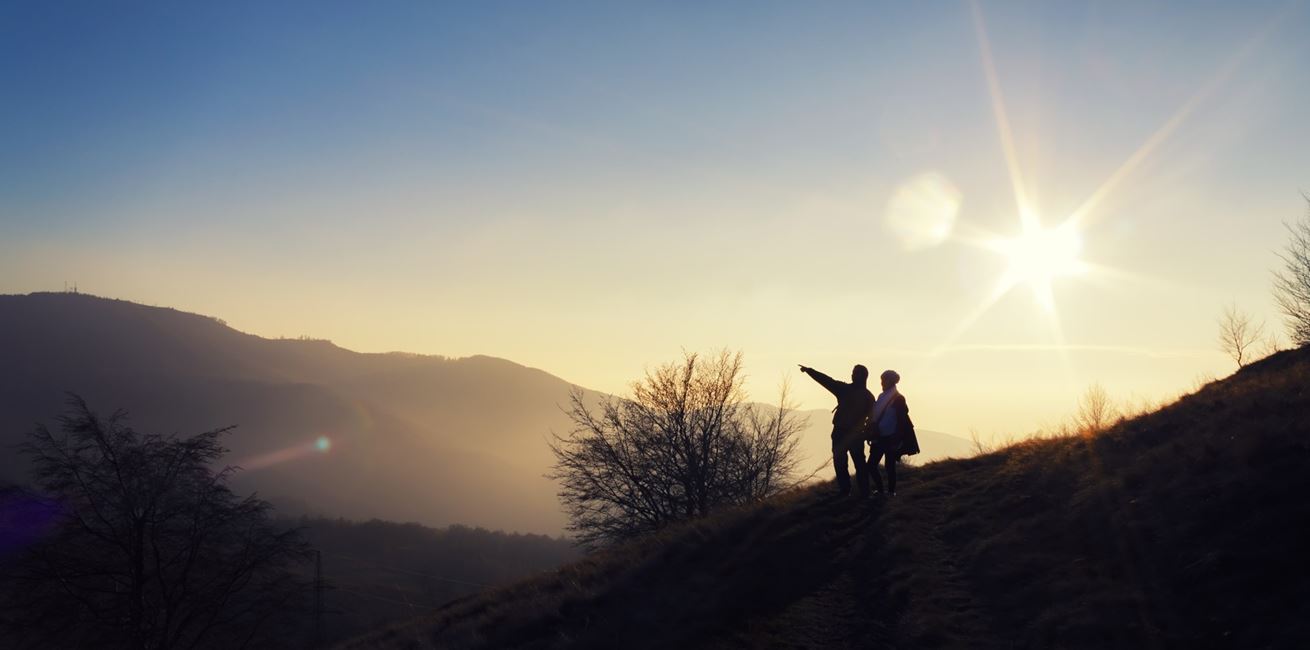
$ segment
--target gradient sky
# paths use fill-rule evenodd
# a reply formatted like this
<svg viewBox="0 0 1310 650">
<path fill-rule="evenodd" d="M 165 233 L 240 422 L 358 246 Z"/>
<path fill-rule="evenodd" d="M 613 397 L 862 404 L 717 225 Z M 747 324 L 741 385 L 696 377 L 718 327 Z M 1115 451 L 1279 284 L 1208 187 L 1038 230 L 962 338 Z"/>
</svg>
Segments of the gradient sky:
<svg viewBox="0 0 1310 650">
<path fill-rule="evenodd" d="M 843 376 L 854 362 L 899 370 L 919 427 L 985 437 L 1023 434 L 1070 413 L 1084 387 L 1098 381 L 1120 401 L 1165 399 L 1233 368 L 1216 347 L 1216 318 L 1228 301 L 1276 325 L 1269 278 L 1285 236 L 1281 223 L 1302 217 L 1310 184 L 1310 8 L 1303 3 L 1226 2 L 1132 3 L 966 3 L 466 3 L 112 3 L 3 2 L 0 18 L 0 293 L 58 290 L 73 280 L 86 292 L 220 316 L 239 329 L 266 336 L 314 336 L 357 350 L 503 356 L 593 388 L 619 392 L 648 365 L 723 346 L 745 351 L 753 395 L 764 400 L 788 377 L 802 406 L 826 409 L 829 397 L 794 370 L 800 362 Z M 1036 219 L 1055 227 L 1093 196 L 1100 197 L 1078 227 L 1081 259 L 1105 270 L 1057 278 L 1050 310 L 1023 283 L 980 311 L 1009 262 L 977 240 L 1021 233 L 1011 166 Z M 995 89 L 989 87 L 983 36 L 994 61 Z"/>
</svg>

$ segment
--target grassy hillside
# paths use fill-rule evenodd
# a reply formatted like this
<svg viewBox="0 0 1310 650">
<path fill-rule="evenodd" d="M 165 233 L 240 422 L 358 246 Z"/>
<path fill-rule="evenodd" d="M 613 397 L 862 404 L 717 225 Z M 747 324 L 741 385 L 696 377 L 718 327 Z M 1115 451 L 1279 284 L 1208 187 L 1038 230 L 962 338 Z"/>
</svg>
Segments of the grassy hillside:
<svg viewBox="0 0 1310 650">
<path fill-rule="evenodd" d="M 655 537 L 609 550 L 541 577 L 454 602 L 421 618 L 347 643 L 347 648 L 650 647 L 1146 648 L 1151 647 L 1310 648 L 1310 356 L 1310 350 L 1280 353 L 1160 410 L 1119 424 L 1100 436 L 1027 441 L 974 459 L 937 462 L 906 472 L 900 496 L 885 502 L 854 502 L 830 498 L 830 483 L 796 491 L 763 504 L 685 525 Z"/>
</svg>

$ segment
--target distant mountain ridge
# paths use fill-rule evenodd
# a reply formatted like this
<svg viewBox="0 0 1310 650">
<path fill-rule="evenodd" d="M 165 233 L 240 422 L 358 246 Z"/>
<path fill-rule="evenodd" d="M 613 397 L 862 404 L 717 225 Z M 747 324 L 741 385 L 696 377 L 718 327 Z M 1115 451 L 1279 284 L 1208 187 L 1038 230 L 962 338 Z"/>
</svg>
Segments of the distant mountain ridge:
<svg viewBox="0 0 1310 650">
<path fill-rule="evenodd" d="M 0 378 L 0 444 L 16 444 L 38 421 L 53 426 L 67 390 L 77 392 L 106 417 L 115 407 L 130 409 L 133 424 L 141 429 L 185 433 L 232 424 L 239 426 L 226 440 L 232 462 L 257 466 L 273 452 L 292 450 L 300 457 L 239 473 L 236 485 L 282 502 L 301 503 L 307 510 L 361 519 L 376 518 L 441 525 L 460 523 L 498 529 L 558 533 L 563 523 L 551 482 L 541 476 L 550 458 L 544 441 L 549 429 L 568 426 L 556 405 L 566 403 L 572 384 L 547 373 L 491 357 L 455 359 L 404 354 L 363 354 L 345 350 L 325 341 L 271 340 L 235 331 L 216 319 L 175 310 L 77 294 L 33 294 L 0 297 L 0 364 L 7 370 Z M 0 456 L 0 473 L 15 477 L 25 469 L 25 459 L 11 452 Z M 304 453 L 322 435 L 332 442 L 328 453 Z M 470 505 L 474 493 L 481 506 Z"/>
<path fill-rule="evenodd" d="M 455 523 L 529 532 L 560 533 L 565 522 L 553 483 L 543 477 L 553 460 L 546 442 L 550 431 L 566 431 L 571 425 L 562 410 L 574 385 L 549 373 L 494 357 L 478 356 L 459 359 L 403 353 L 357 353 L 322 340 L 268 339 L 234 330 L 217 318 L 83 294 L 0 295 L 0 299 L 0 444 L 14 445 L 39 421 L 54 427 L 66 390 L 79 393 L 104 415 L 119 407 L 131 410 L 133 424 L 141 429 L 185 433 L 234 424 L 239 426 L 227 439 L 231 461 L 245 466 L 235 485 L 309 512 L 362 519 L 379 518 L 440 526 Z M 809 423 L 801 438 L 808 464 L 822 464 L 827 456 L 827 411 L 803 411 Z M 969 453 L 967 440 L 923 431 L 925 459 Z M 0 455 L 0 476 L 20 476 L 26 460 L 13 452 Z M 313 452 L 313 443 L 322 436 L 331 442 L 327 453 Z"/>
</svg>

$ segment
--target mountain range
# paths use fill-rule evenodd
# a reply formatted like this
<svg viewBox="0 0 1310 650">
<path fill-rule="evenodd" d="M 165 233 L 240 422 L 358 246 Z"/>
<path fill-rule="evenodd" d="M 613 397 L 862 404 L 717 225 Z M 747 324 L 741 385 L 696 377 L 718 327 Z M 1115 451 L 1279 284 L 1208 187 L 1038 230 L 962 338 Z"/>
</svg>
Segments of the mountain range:
<svg viewBox="0 0 1310 650">
<path fill-rule="evenodd" d="M 226 440 L 230 462 L 243 466 L 233 483 L 240 490 L 256 490 L 288 513 L 419 522 L 437 527 L 456 523 L 497 529 L 559 534 L 566 524 L 553 482 L 544 477 L 554 459 L 547 443 L 552 432 L 567 432 L 571 423 L 561 408 L 575 388 L 592 400 L 602 395 L 542 371 L 490 356 L 456 358 L 402 353 L 357 353 L 322 340 L 264 338 L 234 330 L 218 318 L 76 293 L 0 294 L 0 442 L 8 451 L 0 456 L 0 476 L 22 481 L 27 460 L 14 449 L 38 422 L 54 428 L 68 393 L 77 393 L 105 417 L 121 407 L 140 430 L 185 434 L 237 424 Z M 807 468 L 822 465 L 828 451 L 827 410 L 802 411 L 806 426 L 800 437 Z M 923 460 L 971 455 L 970 442 L 945 434 L 920 430 Z"/>
</svg>

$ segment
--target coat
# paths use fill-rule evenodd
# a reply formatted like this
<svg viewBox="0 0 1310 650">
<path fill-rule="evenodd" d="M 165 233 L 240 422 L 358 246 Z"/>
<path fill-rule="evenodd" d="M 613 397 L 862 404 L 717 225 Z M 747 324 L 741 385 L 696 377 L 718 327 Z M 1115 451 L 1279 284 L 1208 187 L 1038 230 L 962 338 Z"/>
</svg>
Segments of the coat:
<svg viewBox="0 0 1310 650">
<path fill-rule="evenodd" d="M 804 372 L 834 395 L 838 401 L 832 420 L 833 428 L 832 439 L 853 437 L 858 442 L 860 432 L 865 428 L 868 417 L 872 412 L 875 400 L 873 395 L 865 385 L 838 381 L 819 371 L 807 368 Z"/>
<path fill-rule="evenodd" d="M 912 420 L 910 419 L 908 405 L 904 395 L 898 393 L 884 413 L 882 417 L 895 417 L 897 424 L 895 434 L 886 437 L 891 439 L 890 451 L 897 455 L 915 455 L 921 452 Z M 865 434 L 866 438 L 875 445 L 880 444 L 882 438 L 878 430 L 878 424 L 870 418 Z"/>
</svg>

